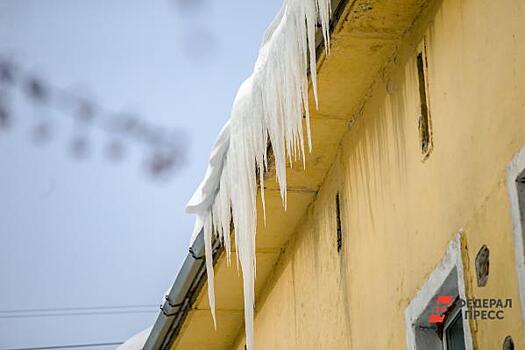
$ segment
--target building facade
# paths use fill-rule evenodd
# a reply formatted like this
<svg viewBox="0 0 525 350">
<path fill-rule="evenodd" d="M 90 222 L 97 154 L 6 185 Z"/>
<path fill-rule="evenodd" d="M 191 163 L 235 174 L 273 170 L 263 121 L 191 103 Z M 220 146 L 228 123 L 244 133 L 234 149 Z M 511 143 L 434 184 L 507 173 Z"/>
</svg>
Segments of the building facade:
<svg viewBox="0 0 525 350">
<path fill-rule="evenodd" d="M 318 68 L 320 108 L 312 117 L 313 149 L 306 159 L 306 170 L 299 166 L 290 169 L 288 209 L 284 211 L 270 170 L 267 182 L 267 225 L 260 220 L 257 236 L 257 259 L 255 343 L 257 349 L 450 349 L 525 349 L 525 274 L 523 233 L 525 206 L 525 2 L 518 0 L 369 1 L 343 1 L 335 20 L 330 54 L 321 57 Z M 207 305 L 206 288 L 201 287 L 169 343 L 173 349 L 244 349 L 241 281 L 234 264 L 230 267 L 220 253 L 216 262 L 217 330 L 214 329 Z"/>
</svg>

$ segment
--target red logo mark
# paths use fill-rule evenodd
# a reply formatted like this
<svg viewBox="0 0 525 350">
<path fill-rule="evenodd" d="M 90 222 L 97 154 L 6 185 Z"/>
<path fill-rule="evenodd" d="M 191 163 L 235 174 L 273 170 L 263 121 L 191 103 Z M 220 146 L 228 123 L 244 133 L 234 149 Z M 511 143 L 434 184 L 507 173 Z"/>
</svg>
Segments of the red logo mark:
<svg viewBox="0 0 525 350">
<path fill-rule="evenodd" d="M 444 320 L 446 312 L 452 303 L 453 301 L 453 297 L 449 295 L 440 295 L 442 296 L 437 296 L 436 301 L 436 305 L 431 311 L 429 317 L 428 322 L 432 324 L 438 323 L 442 323 Z"/>
</svg>

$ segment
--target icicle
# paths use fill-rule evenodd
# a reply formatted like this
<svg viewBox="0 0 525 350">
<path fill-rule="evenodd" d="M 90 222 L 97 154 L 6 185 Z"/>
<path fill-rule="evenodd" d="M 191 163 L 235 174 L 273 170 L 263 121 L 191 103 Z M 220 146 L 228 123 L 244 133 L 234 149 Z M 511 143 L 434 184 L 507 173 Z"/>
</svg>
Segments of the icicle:
<svg viewBox="0 0 525 350">
<path fill-rule="evenodd" d="M 220 190 L 218 194 L 218 203 L 220 203 L 219 210 L 219 216 L 218 216 L 221 233 L 225 248 L 227 260 L 227 264 L 230 265 L 231 261 L 231 244 L 230 237 L 231 229 L 230 225 L 231 221 L 231 216 L 230 195 L 229 197 L 230 190 L 228 170 L 228 166 L 225 166 L 220 180 Z"/>
<path fill-rule="evenodd" d="M 303 114 L 305 121 L 308 149 L 312 148 L 308 91 L 308 70 L 310 74 L 316 109 L 318 105 L 315 34 L 317 23 L 321 23 L 321 32 L 324 38 L 326 54 L 329 53 L 330 0 L 285 0 L 281 9 L 265 33 L 253 73 L 241 86 L 234 101 L 229 121 L 219 136 L 211 156 L 206 177 L 187 206 L 187 211 L 197 214 L 196 230 L 204 229 L 208 283 L 208 296 L 215 325 L 214 279 L 212 256 L 212 234 L 224 243 L 228 264 L 231 256 L 230 223 L 233 222 L 237 263 L 242 273 L 244 294 L 246 346 L 248 350 L 254 350 L 254 337 L 253 330 L 255 291 L 254 287 L 256 272 L 255 241 L 257 221 L 257 185 L 260 189 L 264 221 L 266 217 L 264 190 L 264 174 L 268 167 L 267 146 L 271 144 L 275 161 L 276 175 L 283 206 L 287 208 L 287 190 L 286 167 L 287 159 L 291 167 L 294 160 L 301 159 L 305 168 L 305 149 L 303 131 Z"/>
<path fill-rule="evenodd" d="M 206 267 L 207 273 L 208 293 L 209 305 L 212 316 L 215 330 L 216 328 L 216 318 L 214 284 L 214 279 L 212 243 L 212 215 L 210 212 L 204 220 L 204 233 L 205 253 Z"/>
</svg>

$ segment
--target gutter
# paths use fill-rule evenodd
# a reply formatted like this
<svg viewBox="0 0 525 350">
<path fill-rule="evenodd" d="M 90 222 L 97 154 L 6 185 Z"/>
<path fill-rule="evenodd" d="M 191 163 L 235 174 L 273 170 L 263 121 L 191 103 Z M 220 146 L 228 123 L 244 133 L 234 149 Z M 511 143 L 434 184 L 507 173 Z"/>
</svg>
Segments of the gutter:
<svg viewBox="0 0 525 350">
<path fill-rule="evenodd" d="M 197 298 L 207 278 L 206 273 L 203 231 L 201 230 L 191 246 L 182 266 L 170 291 L 166 296 L 164 302 L 160 307 L 161 311 L 144 345 L 143 350 L 169 350 L 174 342 L 181 329 L 189 311 Z M 331 0 L 332 16 L 330 27 L 331 34 L 343 13 L 346 6 L 351 0 Z M 225 249 L 217 238 L 212 242 L 213 262 L 215 263 Z M 321 32 L 318 30 L 316 34 L 316 49 L 318 57 L 324 49 L 324 45 Z"/>
<path fill-rule="evenodd" d="M 203 235 L 205 234 L 201 230 L 192 244 L 174 283 L 160 308 L 161 311 L 149 335 L 143 348 L 145 350 L 166 350 L 170 349 L 191 307 L 195 301 L 206 280 L 205 252 Z M 212 243 L 213 257 L 213 261 L 215 262 L 224 249 L 220 243 L 216 238 Z"/>
</svg>

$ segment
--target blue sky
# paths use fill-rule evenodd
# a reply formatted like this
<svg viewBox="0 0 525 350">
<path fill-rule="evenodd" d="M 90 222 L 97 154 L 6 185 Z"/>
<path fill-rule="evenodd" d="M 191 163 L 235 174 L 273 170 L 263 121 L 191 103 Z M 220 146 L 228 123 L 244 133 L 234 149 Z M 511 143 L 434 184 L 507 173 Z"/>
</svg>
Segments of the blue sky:
<svg viewBox="0 0 525 350">
<path fill-rule="evenodd" d="M 8 55 L 25 68 L 40 75 L 58 87 L 82 92 L 110 110 L 135 112 L 152 122 L 168 128 L 179 128 L 185 132 L 187 161 L 170 182 L 151 181 L 141 170 L 141 150 L 131 145 L 122 164 L 112 164 L 102 155 L 106 135 L 95 131 L 90 133 L 91 149 L 89 157 L 83 161 L 72 159 L 66 150 L 74 129 L 67 117 L 53 111 L 46 112 L 56 127 L 52 141 L 44 146 L 35 146 L 29 135 L 41 113 L 23 99 L 15 100 L 13 128 L 0 133 L 0 311 L 17 309 L 159 304 L 166 289 L 170 287 L 186 254 L 194 218 L 184 213 L 184 206 L 204 174 L 209 153 L 218 132 L 228 117 L 232 102 L 239 85 L 251 72 L 263 32 L 280 6 L 281 0 L 224 1 L 212 0 L 153 0 L 147 1 L 99 0 L 1 0 L 0 5 L 0 55 Z M 157 307 L 149 307 L 146 313 L 58 317 L 4 318 L 0 312 L 0 349 L 121 341 L 151 324 L 157 315 Z"/>
</svg>

